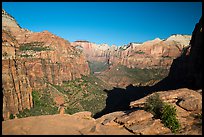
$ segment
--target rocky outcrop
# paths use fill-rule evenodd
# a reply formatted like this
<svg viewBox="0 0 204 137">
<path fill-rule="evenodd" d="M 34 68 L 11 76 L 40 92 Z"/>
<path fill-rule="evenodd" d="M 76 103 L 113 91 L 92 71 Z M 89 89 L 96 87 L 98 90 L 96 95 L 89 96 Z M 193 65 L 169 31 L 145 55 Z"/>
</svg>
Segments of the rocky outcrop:
<svg viewBox="0 0 204 137">
<path fill-rule="evenodd" d="M 5 29 L 7 27 L 14 29 L 20 29 L 20 26 L 19 25 L 14 18 L 10 15 L 3 9 L 2 10 L 2 29 Z"/>
<path fill-rule="evenodd" d="M 161 91 L 154 93 L 153 93 L 138 100 L 134 101 L 131 102 L 130 105 L 132 108 L 136 107 L 140 107 L 140 108 L 144 107 L 144 105 L 146 101 L 147 98 L 157 93 L 159 94 L 161 100 L 170 104 L 176 107 L 177 112 L 177 117 L 181 125 L 181 130 L 179 134 L 185 134 L 185 132 L 189 132 L 194 130 L 193 126 L 194 127 L 196 125 L 197 121 L 195 118 L 195 115 L 200 114 L 202 114 L 202 96 L 199 92 L 185 88 L 180 89 L 165 91 Z M 200 135 L 200 131 L 198 131 L 199 133 Z M 195 129 L 198 130 L 199 128 Z"/>
<path fill-rule="evenodd" d="M 126 114 L 122 116 L 116 118 L 115 121 L 120 124 L 123 125 L 129 130 L 135 134 L 140 135 L 156 135 L 169 133 L 171 132 L 170 129 L 169 129 L 165 127 L 164 126 L 159 119 L 155 119 L 155 120 L 152 119 L 153 115 L 150 113 L 143 110 L 137 110 L 139 111 L 134 111 L 128 114 Z"/>
<path fill-rule="evenodd" d="M 46 31 L 39 33 L 33 33 L 29 35 L 27 35 L 27 39 L 23 40 L 23 35 L 20 42 L 18 43 L 21 43 L 21 47 L 19 49 L 17 53 L 19 56 L 23 56 L 24 60 L 26 58 L 25 62 L 24 63 L 28 73 L 31 84 L 34 87 L 39 87 L 39 85 L 43 83 L 48 82 L 52 84 L 58 85 L 62 84 L 63 81 L 67 81 L 82 77 L 80 76 L 83 75 L 88 75 L 89 73 L 89 69 L 88 64 L 85 59 L 83 55 L 81 52 L 70 45 L 69 42 Z M 31 49 L 32 50 L 23 50 L 25 49 L 22 49 L 27 47 Z M 19 37 L 21 36 L 17 36 L 17 38 Z"/>
<path fill-rule="evenodd" d="M 66 134 L 69 135 L 122 135 L 129 135 L 133 134 L 129 132 L 126 129 L 119 127 L 101 125 L 100 123 L 96 122 L 96 120 L 90 117 L 80 117 L 77 113 L 74 115 L 50 115 L 33 117 L 29 117 L 21 119 L 7 120 L 9 121 L 3 121 L 2 126 L 3 126 L 2 130 L 2 134 L 5 135 L 9 135 L 13 134 L 20 135 L 34 135 L 38 134 L 45 135 L 60 135 Z M 80 112 L 80 115 L 83 115 L 83 112 Z"/>
<path fill-rule="evenodd" d="M 19 26 L 14 18 L 3 10 L 2 11 L 2 74 L 2 78 L 3 98 L 4 96 L 3 105 L 3 116 L 4 120 L 8 119 L 10 114 L 15 114 L 24 109 L 32 107 L 32 98 L 31 93 L 33 89 L 39 90 L 40 89 L 46 88 L 47 84 L 51 84 L 60 85 L 63 81 L 67 81 L 79 78 L 83 75 L 89 75 L 89 69 L 88 64 L 84 56 L 81 51 L 70 45 L 68 41 L 54 35 L 47 31 L 36 33 L 23 29 Z"/>
<path fill-rule="evenodd" d="M 155 119 L 152 114 L 148 112 L 141 109 L 147 98 L 155 93 L 152 94 L 131 103 L 131 107 L 141 107 L 139 108 L 123 111 L 119 111 L 110 113 L 96 119 L 91 117 L 91 112 L 79 112 L 72 115 L 65 114 L 51 115 L 30 117 L 5 121 L 2 122 L 2 135 L 11 134 L 28 134 L 26 135 L 35 134 L 56 134 L 89 135 L 174 135 L 176 134 L 181 135 L 185 134 L 192 135 L 202 135 L 202 126 L 198 125 L 200 121 L 196 118 L 196 114 L 200 114 L 202 112 L 201 108 L 202 104 L 202 96 L 197 91 L 186 89 L 176 89 L 178 90 L 164 91 L 157 92 L 162 100 L 171 104 L 175 106 L 177 111 L 177 117 L 181 125 L 180 130 L 176 133 L 172 133 L 170 129 L 164 126 L 164 125 L 160 119 Z M 195 111 L 188 107 L 193 105 L 182 105 L 182 100 L 188 104 L 190 97 L 192 101 L 197 99 L 197 103 L 193 106 L 197 106 Z"/>
<path fill-rule="evenodd" d="M 201 94 L 193 90 L 192 90 L 185 88 L 181 88 L 181 89 L 165 91 L 164 91 L 155 92 L 158 93 L 162 101 L 170 103 L 179 103 L 176 105 L 178 105 L 184 109 L 190 111 L 202 111 L 202 98 Z M 143 107 L 144 103 L 145 103 L 147 98 L 155 94 L 155 93 L 153 93 L 149 95 L 144 97 L 144 98 L 131 102 L 130 105 L 132 107 Z M 190 103 L 193 102 L 193 104 Z"/>
</svg>

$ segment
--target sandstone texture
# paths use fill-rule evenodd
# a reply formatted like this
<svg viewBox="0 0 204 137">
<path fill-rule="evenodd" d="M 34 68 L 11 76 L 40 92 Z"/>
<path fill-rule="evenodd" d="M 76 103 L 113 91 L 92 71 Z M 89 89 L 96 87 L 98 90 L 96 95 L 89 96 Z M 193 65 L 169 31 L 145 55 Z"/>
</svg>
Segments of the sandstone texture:
<svg viewBox="0 0 204 137">
<path fill-rule="evenodd" d="M 185 88 L 181 88 L 181 89 L 165 91 L 163 91 L 155 92 L 159 94 L 161 100 L 170 104 L 176 107 L 177 113 L 177 117 L 181 125 L 182 129 L 179 134 L 184 134 L 188 132 L 189 134 L 191 133 L 195 134 L 195 132 L 192 132 L 194 129 L 195 124 L 197 121 L 194 116 L 198 114 L 202 114 L 202 96 L 199 92 Z M 135 101 L 130 102 L 130 106 L 134 108 L 135 107 L 143 108 L 147 98 L 155 94 L 156 93 L 153 93 L 140 99 Z M 197 134 L 201 134 L 201 131 L 197 131 L 196 135 Z M 199 128 L 195 129 L 198 130 Z"/>
<path fill-rule="evenodd" d="M 189 41 L 190 43 L 191 36 L 187 35 L 174 35 L 165 40 L 162 40 L 158 38 L 143 43 L 137 44 L 139 43 L 130 43 L 130 44 L 118 47 L 114 45 L 110 46 L 106 44 L 97 44 L 86 41 L 79 41 L 73 42 L 70 44 L 82 50 L 86 57 L 88 61 L 92 62 L 93 61 L 103 62 L 107 62 L 111 64 L 120 64 L 126 66 L 130 68 L 151 68 L 164 67 L 169 68 L 173 60 L 174 59 L 181 55 L 183 48 L 189 46 Z"/>
<path fill-rule="evenodd" d="M 89 75 L 89 69 L 88 64 L 84 56 L 81 51 L 72 46 L 68 41 L 61 38 L 47 31 L 39 32 L 32 32 L 28 30 L 23 29 L 19 26 L 14 18 L 3 10 L 2 11 L 2 75 L 2 84 L 4 101 L 3 106 L 3 117 L 5 120 L 8 119 L 10 114 L 15 114 L 24 109 L 32 107 L 32 99 L 31 94 L 33 89 L 37 90 L 45 88 L 49 84 L 61 85 L 63 81 L 67 81 L 79 78 L 83 75 Z"/>
<path fill-rule="evenodd" d="M 46 31 L 37 33 L 21 28 L 13 18 L 2 9 L 2 83 L 3 105 L 3 117 L 6 121 L 2 121 L 2 135 L 36 135 L 40 134 L 45 135 L 68 134 L 75 135 L 176 135 L 202 135 L 202 118 L 197 118 L 202 115 L 202 91 L 201 87 L 202 71 L 201 58 L 202 32 L 202 17 L 196 26 L 188 46 L 189 36 L 183 35 L 174 35 L 166 40 L 157 39 L 140 44 L 136 43 L 117 48 L 113 46 L 110 49 L 109 46 L 104 44 L 99 46 L 86 41 L 78 41 L 71 44 L 67 41 Z M 118 111 L 107 114 L 95 119 L 91 117 L 92 113 L 87 111 L 77 113 L 70 115 L 64 114 L 64 101 L 60 95 L 55 95 L 55 102 L 61 106 L 58 115 L 47 115 L 7 120 L 11 114 L 16 114 L 23 109 L 32 107 L 32 90 L 45 88 L 52 84 L 59 85 L 64 81 L 75 79 L 89 74 L 89 68 L 86 59 L 90 61 L 94 60 L 116 62 L 131 68 L 138 67 L 142 68 L 147 67 L 170 66 L 173 61 L 169 75 L 166 79 L 174 82 L 166 84 L 171 86 L 181 81 L 183 88 L 177 88 L 173 90 L 165 90 L 152 93 L 130 103 L 131 109 L 124 111 Z M 182 128 L 176 133 L 172 133 L 170 129 L 164 126 L 160 119 L 155 119 L 153 115 L 143 109 L 146 99 L 156 93 L 160 95 L 161 100 L 175 106 L 177 118 Z"/>
<path fill-rule="evenodd" d="M 126 129 L 117 127 L 112 127 L 101 125 L 102 124 L 96 122 L 96 120 L 90 117 L 78 116 L 81 115 L 85 114 L 86 116 L 87 112 L 80 112 L 80 114 L 77 113 L 73 115 L 49 115 L 33 117 L 24 118 L 5 121 L 2 124 L 3 127 L 2 134 L 5 135 L 54 135 L 60 134 L 61 135 L 65 134 L 69 135 L 94 135 L 107 134 L 111 135 L 118 134 L 118 135 L 122 134 L 126 135 L 130 135 L 133 133 L 128 132 Z"/>
<path fill-rule="evenodd" d="M 51 135 L 56 134 L 86 135 L 176 135 L 202 135 L 202 126 L 196 126 L 200 121 L 195 118 L 196 114 L 200 114 L 202 112 L 201 108 L 202 104 L 202 96 L 196 91 L 188 89 L 176 89 L 178 90 L 166 91 L 162 91 L 158 93 L 163 101 L 167 102 L 176 107 L 177 113 L 177 117 L 181 125 L 181 129 L 176 133 L 172 133 L 170 129 L 164 126 L 164 125 L 160 119 L 155 119 L 152 114 L 141 109 L 135 109 L 124 111 L 118 111 L 110 113 L 96 119 L 91 117 L 91 112 L 81 112 L 70 115 L 65 114 L 49 115 L 16 119 L 4 121 L 2 123 L 2 135 L 15 134 L 24 134 L 28 135 L 35 134 L 47 134 Z M 180 104 L 182 103 L 177 100 L 181 98 L 184 100 L 190 96 L 193 100 L 197 99 L 199 103 L 194 105 L 198 108 L 195 110 L 191 110 L 187 107 Z M 133 107 L 138 107 L 142 108 L 142 104 L 146 101 L 146 98 L 154 94 L 154 93 L 139 100 L 135 101 L 130 104 Z"/>
</svg>

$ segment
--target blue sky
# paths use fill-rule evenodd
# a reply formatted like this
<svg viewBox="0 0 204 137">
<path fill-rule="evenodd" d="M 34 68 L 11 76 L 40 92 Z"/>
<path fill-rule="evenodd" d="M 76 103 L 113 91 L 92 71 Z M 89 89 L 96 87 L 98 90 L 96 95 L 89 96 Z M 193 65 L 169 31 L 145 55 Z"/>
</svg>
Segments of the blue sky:
<svg viewBox="0 0 204 137">
<path fill-rule="evenodd" d="M 158 37 L 164 39 L 168 37 L 172 34 L 189 34 L 191 35 L 196 23 L 198 22 L 202 14 L 202 2 L 3 2 L 2 7 L 17 20 L 18 24 L 23 28 L 26 28 L 34 32 L 40 32 L 46 30 L 71 42 L 78 40 L 87 40 L 98 44 L 105 43 L 110 45 L 114 44 L 119 46 L 133 42 L 142 42 L 154 39 Z"/>
</svg>

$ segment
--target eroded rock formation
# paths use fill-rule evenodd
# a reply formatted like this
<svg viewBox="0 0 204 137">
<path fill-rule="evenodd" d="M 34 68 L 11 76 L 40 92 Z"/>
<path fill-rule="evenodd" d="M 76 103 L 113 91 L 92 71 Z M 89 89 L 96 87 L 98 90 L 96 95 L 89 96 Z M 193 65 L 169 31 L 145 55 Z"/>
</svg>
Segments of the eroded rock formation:
<svg viewBox="0 0 204 137">
<path fill-rule="evenodd" d="M 78 41 L 71 43 L 72 45 L 81 49 L 84 53 L 88 61 L 108 62 L 112 64 L 117 64 L 119 63 L 130 68 L 147 68 L 164 67 L 169 68 L 173 60 L 174 59 L 181 55 L 183 48 L 188 46 L 190 41 L 191 36 L 187 35 L 173 35 L 168 38 L 169 39 L 163 40 L 157 38 L 153 40 L 145 42 L 140 44 L 136 43 L 132 43 L 119 47 L 114 46 L 116 45 L 109 46 L 106 44 L 97 44 L 86 41 Z"/>
<path fill-rule="evenodd" d="M 44 116 L 32 117 L 21 119 L 17 119 L 5 121 L 2 122 L 2 134 L 82 134 L 88 135 L 91 134 L 103 134 L 107 135 L 118 134 L 131 135 L 135 134 L 150 135 L 154 134 L 158 135 L 163 134 L 169 135 L 173 134 L 170 129 L 164 126 L 160 119 L 155 119 L 152 114 L 140 109 L 142 109 L 147 98 L 155 94 L 155 92 L 138 100 L 132 101 L 129 105 L 134 109 L 123 111 L 119 111 L 107 114 L 97 119 L 92 118 L 90 112 L 81 112 L 71 115 L 64 115 L 66 114 Z M 43 32 L 46 34 L 34 34 L 30 33 L 28 36 L 28 40 L 24 39 L 27 43 L 22 42 L 20 36 L 16 36 L 15 33 L 11 34 L 3 31 L 2 32 L 3 40 L 2 47 L 2 53 L 6 53 L 2 57 L 3 80 L 2 82 L 3 86 L 4 104 L 3 113 L 13 111 L 27 107 L 32 106 L 32 104 L 29 104 L 32 99 L 29 98 L 30 92 L 30 88 L 36 86 L 28 83 L 32 83 L 31 77 L 37 77 L 33 74 L 38 73 L 38 79 L 33 83 L 37 83 L 41 80 L 46 82 L 53 83 L 51 73 L 49 69 L 45 71 L 41 71 L 38 66 L 45 66 L 54 63 L 56 60 L 67 64 L 66 58 L 61 60 L 61 56 L 58 57 L 55 52 L 55 46 L 46 45 L 46 40 L 37 41 L 43 42 L 42 47 L 47 50 L 38 52 L 20 50 L 21 44 L 30 44 L 34 47 L 40 43 L 31 43 L 36 35 L 43 35 L 42 39 L 48 35 L 48 37 L 53 37 L 47 32 Z M 195 88 L 200 90 L 193 90 L 186 88 L 179 88 L 172 90 L 161 91 L 157 92 L 162 100 L 176 107 L 176 111 L 177 117 L 181 125 L 181 129 L 176 134 L 202 135 L 202 125 L 201 119 L 196 118 L 196 115 L 202 114 L 202 91 L 201 87 L 202 71 L 202 64 L 201 66 L 202 58 L 201 54 L 202 52 L 202 37 L 201 39 L 202 31 L 202 25 L 201 20 L 196 26 L 191 39 L 191 45 L 184 50 L 182 56 L 176 59 L 171 67 L 171 71 L 167 79 L 166 84 L 170 86 L 176 82 L 181 82 L 182 86 Z M 153 43 L 153 47 L 157 47 L 161 50 L 150 50 L 146 47 L 146 52 L 148 51 L 152 54 L 156 54 L 157 56 L 170 55 L 169 49 L 167 53 L 163 52 L 163 45 L 162 48 L 157 44 L 160 43 L 166 44 L 165 42 L 157 39 L 152 42 L 146 42 L 147 46 Z M 27 102 L 23 105 L 18 105 L 21 101 L 11 106 L 8 102 L 14 103 L 22 97 Z M 66 53 L 65 54 L 75 52 L 74 48 L 67 44 L 69 51 L 60 50 Z M 27 71 L 27 67 L 30 65 L 31 69 L 34 65 L 36 68 L 31 71 Z M 33 56 L 28 58 L 20 57 L 20 55 L 28 55 Z M 12 38 L 14 34 L 15 38 L 19 37 L 19 41 Z M 22 63 L 24 60 L 27 61 L 30 59 L 26 66 L 26 62 Z M 68 55 L 75 58 L 72 53 Z M 41 57 L 46 63 L 42 63 Z M 183 49 L 176 46 L 178 50 Z M 24 91 L 21 87 L 26 87 Z M 60 84 L 59 80 L 55 83 Z M 175 55 L 174 51 L 171 55 Z M 61 43 L 63 46 L 63 39 Z M 53 60 L 49 57 L 52 56 Z M 39 64 L 36 67 L 35 64 Z M 41 77 L 47 77 L 44 79 Z M 168 80 L 172 82 L 170 84 Z"/>
<path fill-rule="evenodd" d="M 2 67 L 3 71 L 2 76 L 2 84 L 4 100 L 3 107 L 3 114 L 4 119 L 8 119 L 10 114 L 15 114 L 23 109 L 32 107 L 32 99 L 31 95 L 32 89 L 41 89 L 46 87 L 48 82 L 50 84 L 60 85 L 63 81 L 67 81 L 79 78 L 83 75 L 89 75 L 89 69 L 88 64 L 84 56 L 81 51 L 70 45 L 68 41 L 54 35 L 47 31 L 40 32 L 36 33 L 30 31 L 22 28 L 18 25 L 15 19 L 3 10 L 2 11 Z"/>
</svg>

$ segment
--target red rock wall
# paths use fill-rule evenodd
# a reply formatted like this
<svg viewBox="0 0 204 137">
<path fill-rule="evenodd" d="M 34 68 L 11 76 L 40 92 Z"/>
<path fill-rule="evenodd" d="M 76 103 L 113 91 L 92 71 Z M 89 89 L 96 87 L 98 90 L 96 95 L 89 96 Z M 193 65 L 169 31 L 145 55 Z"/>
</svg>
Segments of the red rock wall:
<svg viewBox="0 0 204 137">
<path fill-rule="evenodd" d="M 69 42 L 65 40 L 46 31 L 38 33 L 34 33 L 30 31 L 20 28 L 15 19 L 8 14 L 2 10 L 2 75 L 3 109 L 3 116 L 4 120 L 9 119 L 10 114 L 16 114 L 26 108 L 30 109 L 33 105 L 32 98 L 32 90 L 35 89 L 39 90 L 45 88 L 47 83 L 58 85 L 62 84 L 63 81 L 67 81 L 72 80 L 79 78 L 83 75 L 89 75 L 90 71 L 86 60 L 83 54 L 77 49 L 71 46 Z M 32 43 L 37 43 L 42 43 L 38 47 L 38 50 L 29 50 L 22 50 L 22 46 L 25 46 L 26 42 L 31 48 L 37 46 Z M 39 50 L 39 49 L 46 48 L 50 50 Z"/>
<path fill-rule="evenodd" d="M 164 67 L 169 68 L 174 59 L 180 55 L 184 46 L 180 43 L 172 40 L 167 40 L 163 41 L 159 39 L 155 39 L 155 40 L 145 42 L 142 44 L 132 44 L 128 47 L 126 49 L 122 49 L 122 47 L 105 46 L 92 43 L 88 42 L 75 42 L 71 43 L 74 47 L 81 46 L 83 51 L 88 61 L 93 61 L 105 62 L 109 59 L 110 63 L 117 64 L 119 63 L 130 68 L 147 68 Z M 183 37 L 183 39 L 187 41 L 187 38 Z"/>
<path fill-rule="evenodd" d="M 15 114 L 22 110 L 26 108 L 30 109 L 33 105 L 32 101 L 32 97 L 31 92 L 32 94 L 32 89 L 30 85 L 30 83 L 26 74 L 25 73 L 25 69 L 23 65 L 20 60 L 12 59 L 8 59 L 6 60 L 2 60 L 2 82 L 3 102 L 3 117 L 4 119 L 8 119 L 10 115 L 11 114 Z"/>
</svg>

